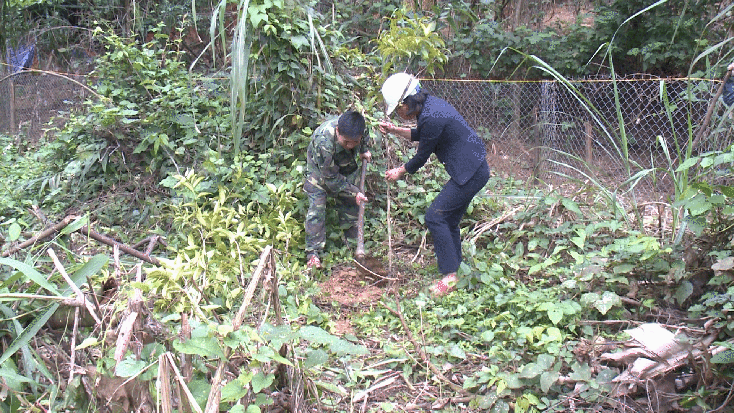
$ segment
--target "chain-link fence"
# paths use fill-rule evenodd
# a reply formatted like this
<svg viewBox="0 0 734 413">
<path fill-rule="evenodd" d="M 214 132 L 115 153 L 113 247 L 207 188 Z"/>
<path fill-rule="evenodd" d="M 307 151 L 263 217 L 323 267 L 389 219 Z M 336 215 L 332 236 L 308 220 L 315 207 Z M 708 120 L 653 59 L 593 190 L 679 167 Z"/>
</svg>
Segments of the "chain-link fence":
<svg viewBox="0 0 734 413">
<path fill-rule="evenodd" d="M 703 121 L 711 99 L 720 82 L 700 79 L 661 79 L 643 75 L 620 79 L 588 79 L 571 81 L 568 85 L 554 81 L 524 82 L 441 80 L 423 80 L 422 84 L 429 92 L 450 101 L 488 143 L 490 164 L 497 173 L 524 179 L 538 179 L 556 182 L 566 176 L 586 182 L 596 181 L 608 188 L 622 188 L 621 183 L 641 170 L 670 166 L 663 144 L 673 159 L 677 158 L 678 148 L 683 152 L 689 141 L 689 122 L 695 132 Z M 674 192 L 669 174 L 651 173 L 635 185 L 636 193 L 648 200 L 665 199 Z M 734 131 L 730 125 L 724 132 L 705 136 L 711 140 L 700 140 L 693 150 L 700 152 L 725 148 L 732 143 Z M 622 135 L 626 136 L 627 146 L 622 143 Z"/>
<path fill-rule="evenodd" d="M 429 92 L 450 101 L 487 142 L 491 166 L 496 173 L 528 180 L 537 179 L 558 182 L 564 175 L 584 181 L 596 181 L 608 188 L 618 188 L 622 182 L 642 169 L 670 166 L 661 141 L 666 145 L 671 157 L 677 158 L 676 144 L 683 151 L 689 141 L 689 121 L 694 131 L 700 126 L 719 82 L 699 79 L 659 79 L 641 75 L 613 81 L 606 79 L 588 79 L 572 81 L 569 85 L 552 81 L 526 82 L 447 80 L 423 80 L 422 84 Z M 71 111 L 78 107 L 89 94 L 83 76 L 34 71 L 23 71 L 0 79 L 0 132 L 36 140 L 50 127 L 61 125 Z M 662 200 L 672 194 L 672 185 L 667 174 L 650 174 L 635 187 L 648 200 Z M 695 151 L 700 152 L 726 148 L 734 139 L 731 119 L 726 127 L 698 142 Z M 627 143 L 625 150 L 621 139 L 620 116 L 624 127 Z M 713 119 L 722 119 L 722 110 L 718 110 Z"/>
<path fill-rule="evenodd" d="M 47 129 L 63 125 L 70 112 L 81 107 L 84 100 L 90 93 L 85 86 L 85 76 L 32 70 L 25 70 L 0 78 L 0 133 L 23 137 L 30 140 L 35 141 L 42 137 Z"/>
</svg>

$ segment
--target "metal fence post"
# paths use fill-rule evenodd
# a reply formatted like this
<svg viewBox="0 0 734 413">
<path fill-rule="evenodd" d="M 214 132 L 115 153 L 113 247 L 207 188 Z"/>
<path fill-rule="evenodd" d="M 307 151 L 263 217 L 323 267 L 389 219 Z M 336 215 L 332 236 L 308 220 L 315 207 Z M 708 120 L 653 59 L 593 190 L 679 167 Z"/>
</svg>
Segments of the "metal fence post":
<svg viewBox="0 0 734 413">
<path fill-rule="evenodd" d="M 591 122 L 587 120 L 584 123 L 585 133 L 586 137 L 585 142 L 585 157 L 587 164 L 592 165 L 593 155 L 593 130 Z"/>
<path fill-rule="evenodd" d="M 9 83 L 9 113 L 10 131 L 11 135 L 16 135 L 17 131 L 15 119 L 15 94 L 14 81 L 12 76 L 8 79 Z"/>
<path fill-rule="evenodd" d="M 532 114 L 534 122 L 532 128 L 534 147 L 532 148 L 535 152 L 534 161 L 532 172 L 533 184 L 538 184 L 541 172 L 541 165 L 543 160 L 542 153 L 542 134 L 539 110 L 539 106 L 535 105 L 532 110 Z"/>
</svg>

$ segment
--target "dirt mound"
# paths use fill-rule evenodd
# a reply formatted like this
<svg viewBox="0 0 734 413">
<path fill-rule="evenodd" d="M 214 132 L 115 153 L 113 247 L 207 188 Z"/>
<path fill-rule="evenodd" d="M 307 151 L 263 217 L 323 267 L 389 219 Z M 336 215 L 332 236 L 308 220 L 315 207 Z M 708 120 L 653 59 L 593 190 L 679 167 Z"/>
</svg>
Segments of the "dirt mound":
<svg viewBox="0 0 734 413">
<path fill-rule="evenodd" d="M 351 316 L 356 312 L 360 312 L 371 308 L 382 300 L 384 295 L 389 295 L 392 287 L 390 282 L 395 280 L 387 276 L 383 266 L 377 259 L 368 258 L 362 266 L 356 262 L 351 265 L 345 264 L 332 268 L 330 274 L 326 275 L 324 280 L 319 284 L 321 292 L 317 299 L 319 305 L 336 306 L 340 307 L 339 318 L 334 320 L 334 335 L 354 334 L 350 321 Z"/>
</svg>

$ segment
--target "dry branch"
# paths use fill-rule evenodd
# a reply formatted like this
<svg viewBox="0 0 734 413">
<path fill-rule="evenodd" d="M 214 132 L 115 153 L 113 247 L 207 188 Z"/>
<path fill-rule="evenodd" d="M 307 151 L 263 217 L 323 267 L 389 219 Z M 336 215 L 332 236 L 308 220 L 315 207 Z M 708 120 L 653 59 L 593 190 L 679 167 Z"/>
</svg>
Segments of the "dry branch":
<svg viewBox="0 0 734 413">
<path fill-rule="evenodd" d="M 711 347 L 719 332 L 713 333 L 698 340 L 694 343 L 688 338 L 680 338 L 682 328 L 676 328 L 677 333 L 668 330 L 662 325 L 655 323 L 648 323 L 626 331 L 632 338 L 623 344 L 630 348 L 623 351 L 605 353 L 601 355 L 600 360 L 627 365 L 627 369 L 612 380 L 616 385 L 613 396 L 618 396 L 627 394 L 639 385 L 663 376 L 691 362 L 702 360 L 726 350 L 724 346 Z"/>
<path fill-rule="evenodd" d="M 91 229 L 87 225 L 79 229 L 79 232 L 111 247 L 118 246 L 121 251 L 154 265 L 160 265 L 160 262 L 155 258 L 147 255 L 130 247 L 110 238 Z"/>
<path fill-rule="evenodd" d="M 70 350 L 70 364 L 68 384 L 70 387 L 74 378 L 75 367 L 76 349 L 76 338 L 78 334 L 78 330 L 80 315 L 80 306 L 75 309 L 74 323 L 73 326 L 71 343 Z"/>
<path fill-rule="evenodd" d="M 185 379 L 177 367 L 175 363 L 173 355 L 169 352 L 166 352 L 159 357 L 159 365 L 169 366 L 173 371 L 175 378 L 179 385 L 179 388 L 183 390 L 187 400 L 189 404 L 193 408 L 196 413 L 203 413 L 198 403 L 186 384 Z M 166 396 L 170 398 L 170 393 Z M 219 407 L 217 404 L 217 408 Z"/>
<path fill-rule="evenodd" d="M 75 302 L 80 306 L 84 306 L 90 314 L 94 319 L 97 324 L 100 325 L 101 321 L 97 315 L 93 305 L 90 300 L 86 298 L 86 297 L 71 279 L 66 272 L 63 266 L 58 259 L 52 248 L 47 250 L 49 256 L 51 257 L 54 263 L 56 268 L 61 274 L 64 279 L 69 285 L 75 293 L 77 297 Z"/>
<path fill-rule="evenodd" d="M 705 134 L 708 129 L 708 126 L 713 113 L 715 107 L 719 99 L 723 92 L 725 84 L 731 75 L 733 70 L 728 70 L 725 75 L 716 94 L 710 102 L 704 120 L 697 133 L 691 145 L 694 150 L 697 148 L 698 144 Z"/>
<path fill-rule="evenodd" d="M 43 230 L 39 233 L 33 237 L 3 252 L 2 256 L 7 257 L 23 249 L 47 238 L 60 231 L 74 221 L 78 217 L 70 215 L 66 217 L 61 221 Z"/>
<path fill-rule="evenodd" d="M 359 267 L 359 269 L 365 272 L 382 281 L 382 280 L 397 281 L 398 279 L 399 278 L 389 277 L 384 277 L 368 268 L 357 260 L 353 258 L 353 262 Z"/>
<path fill-rule="evenodd" d="M 162 413 L 170 413 L 174 412 L 171 394 L 170 379 L 170 367 L 167 359 L 164 354 L 159 357 L 159 363 L 157 383 L 158 401 L 161 407 Z"/>
<path fill-rule="evenodd" d="M 116 363 L 120 363 L 124 357 L 132 337 L 133 327 L 138 316 L 138 312 L 130 312 L 121 324 L 119 330 L 120 330 L 116 341 L 116 347 L 114 357 Z"/>
<path fill-rule="evenodd" d="M 390 307 L 381 302 L 384 307 L 399 318 L 410 342 L 411 342 L 418 353 L 421 359 L 440 380 L 444 382 L 456 392 L 465 396 L 470 396 L 472 395 L 460 386 L 454 383 L 444 376 L 442 372 L 432 363 L 422 348 L 415 339 L 402 313 L 399 298 L 396 292 L 395 297 L 396 310 Z"/>
<path fill-rule="evenodd" d="M 77 230 L 82 234 L 95 240 L 112 247 L 118 247 L 121 251 L 154 265 L 160 265 L 160 263 L 156 258 L 152 257 L 148 254 L 139 251 L 93 230 L 87 225 Z M 21 250 L 47 238 L 62 230 L 79 217 L 69 215 L 57 223 L 45 229 L 31 238 L 9 249 L 2 253 L 2 257 L 7 257 Z M 155 242 L 159 242 L 160 238 L 152 237 L 148 248 L 152 250 Z"/>
<path fill-rule="evenodd" d="M 265 269 L 272 263 L 270 255 L 272 254 L 272 246 L 267 246 L 260 255 L 260 259 L 257 267 L 247 287 L 243 302 L 232 323 L 233 331 L 238 331 L 243 322 L 256 288 Z M 228 347 L 224 350 L 225 356 L 219 362 L 218 366 L 212 380 L 212 385 L 204 412 L 208 413 L 215 413 L 219 411 L 219 407 L 221 396 L 222 383 L 224 376 L 224 369 L 232 350 Z M 276 269 L 271 268 L 272 272 Z"/>
<path fill-rule="evenodd" d="M 471 238 L 472 242 L 476 242 L 479 237 L 485 232 L 489 231 L 495 226 L 513 217 L 517 212 L 521 211 L 525 207 L 517 207 L 507 212 L 501 216 L 493 219 L 491 221 L 478 224 L 473 228 L 471 234 Z"/>
</svg>

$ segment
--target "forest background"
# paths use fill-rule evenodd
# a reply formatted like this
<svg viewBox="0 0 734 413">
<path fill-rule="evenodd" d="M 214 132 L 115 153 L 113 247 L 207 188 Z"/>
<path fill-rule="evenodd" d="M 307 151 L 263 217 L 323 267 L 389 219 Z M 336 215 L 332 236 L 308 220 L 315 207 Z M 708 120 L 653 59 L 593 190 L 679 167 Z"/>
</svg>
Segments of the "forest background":
<svg viewBox="0 0 734 413">
<path fill-rule="evenodd" d="M 31 136 L 20 127 L 0 135 L 5 150 L 0 156 L 2 249 L 0 299 L 2 339 L 0 408 L 4 411 L 501 411 L 729 411 L 734 392 L 734 284 L 732 108 L 720 99 L 734 54 L 733 6 L 725 1 L 695 0 L 564 2 L 535 1 L 313 2 L 281 0 L 203 2 L 0 0 L 0 43 L 4 46 L 2 87 L 26 74 L 64 79 L 75 83 L 83 103 L 63 101 L 42 136 Z M 562 183 L 496 173 L 462 224 L 467 259 L 460 270 L 460 290 L 438 300 L 424 291 L 437 272 L 422 214 L 448 177 L 435 161 L 405 181 L 389 185 L 380 177 L 386 168 L 408 158 L 416 148 L 375 131 L 383 110 L 379 87 L 388 74 L 403 69 L 427 79 L 488 80 L 506 82 L 553 81 L 574 95 L 624 170 L 611 181 L 598 180 L 593 167 L 569 153 L 554 162 L 579 172 Z M 376 159 L 367 172 L 368 207 L 364 243 L 378 272 L 360 271 L 331 216 L 324 271 L 305 271 L 302 224 L 307 204 L 301 188 L 309 135 L 321 121 L 350 107 L 366 115 Z M 637 73 L 686 81 L 686 92 L 670 97 L 661 81 L 658 94 L 665 107 L 648 115 L 668 119 L 681 110 L 689 114 L 686 130 L 671 141 L 650 137 L 664 161 L 636 169 L 622 115 L 616 79 Z M 617 116 L 603 117 L 590 96 L 574 86 L 579 77 L 609 80 Z M 639 200 L 634 189 L 642 179 L 671 182 L 666 199 Z M 33 48 L 32 59 L 18 72 L 17 57 Z M 713 150 L 695 151 L 699 140 L 721 143 Z M 703 122 L 692 107 L 703 101 L 707 110 Z"/>
</svg>

